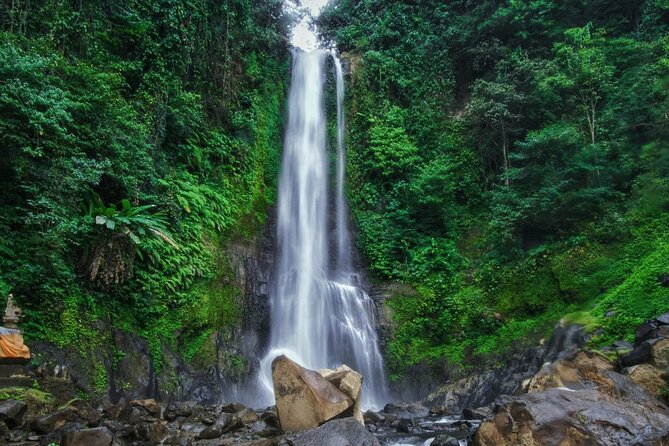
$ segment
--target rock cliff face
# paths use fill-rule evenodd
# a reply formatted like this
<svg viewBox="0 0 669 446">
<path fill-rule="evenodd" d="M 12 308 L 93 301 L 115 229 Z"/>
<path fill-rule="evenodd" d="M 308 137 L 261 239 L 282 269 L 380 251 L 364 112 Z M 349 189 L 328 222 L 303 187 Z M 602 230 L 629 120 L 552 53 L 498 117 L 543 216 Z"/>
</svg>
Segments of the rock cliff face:
<svg viewBox="0 0 669 446">
<path fill-rule="evenodd" d="M 489 404 L 502 395 L 512 395 L 519 389 L 524 381 L 534 376 L 544 363 L 551 362 L 562 356 L 574 351 L 583 345 L 585 338 L 580 328 L 576 326 L 557 327 L 549 341 L 543 346 L 538 346 L 512 356 L 503 366 L 493 370 L 470 374 L 462 379 L 455 380 L 439 387 L 424 400 L 424 404 L 446 414 L 459 415 L 465 408 L 475 408 Z"/>
<path fill-rule="evenodd" d="M 211 361 L 186 361 L 180 354 L 164 342 L 162 349 L 162 369 L 158 374 L 153 366 L 151 351 L 148 342 L 140 336 L 114 326 L 113 320 L 98 321 L 96 328 L 100 335 L 99 347 L 83 355 L 74 348 L 60 348 L 46 342 L 35 342 L 30 344 L 40 365 L 40 374 L 53 376 L 65 367 L 69 371 L 73 386 L 84 392 L 114 402 L 122 398 L 131 399 L 155 398 L 163 401 L 176 400 L 192 400 L 207 404 L 238 399 L 237 383 L 257 369 L 257 354 L 266 346 L 269 323 L 269 296 L 272 280 L 275 237 L 274 219 L 270 218 L 259 235 L 254 238 L 234 241 L 221 248 L 225 251 L 235 278 L 235 285 L 243 292 L 240 301 L 242 316 L 238 324 L 224 331 L 213 332 L 205 342 L 211 347 Z"/>
</svg>

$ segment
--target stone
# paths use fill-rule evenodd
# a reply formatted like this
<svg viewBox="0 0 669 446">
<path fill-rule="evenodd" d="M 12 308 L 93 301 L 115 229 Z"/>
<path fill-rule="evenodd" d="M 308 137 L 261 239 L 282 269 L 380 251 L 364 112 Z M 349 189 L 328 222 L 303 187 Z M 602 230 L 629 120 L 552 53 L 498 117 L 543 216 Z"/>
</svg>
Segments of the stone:
<svg viewBox="0 0 669 446">
<path fill-rule="evenodd" d="M 463 410 L 462 415 L 465 420 L 481 420 L 487 418 L 492 415 L 492 410 L 488 407 L 484 406 L 476 409 L 466 408 Z"/>
<path fill-rule="evenodd" d="M 312 429 L 329 420 L 341 415 L 354 405 L 353 400 L 316 372 L 302 367 L 285 356 L 281 355 L 274 359 L 272 363 L 272 375 L 278 415 L 282 430 L 296 432 Z"/>
<path fill-rule="evenodd" d="M 267 410 L 261 414 L 260 419 L 264 422 L 270 427 L 279 428 L 280 426 L 279 420 L 277 415 L 275 411 Z"/>
<path fill-rule="evenodd" d="M 647 342 L 650 344 L 650 363 L 655 366 L 655 367 L 664 371 L 669 372 L 669 338 L 658 338 Z"/>
<path fill-rule="evenodd" d="M 576 392 L 565 388 L 557 388 L 540 392 L 523 395 L 501 406 L 493 417 L 482 422 L 472 439 L 472 446 L 510 446 L 525 445 L 529 446 L 578 445 L 599 446 L 618 445 L 651 444 L 664 445 L 669 437 L 669 413 L 666 407 L 659 403 L 644 401 L 631 396 L 616 398 L 595 389 L 582 389 Z"/>
<path fill-rule="evenodd" d="M 216 425 L 211 425 L 213 426 L 208 426 L 203 429 L 197 436 L 197 440 L 211 440 L 220 438 L 223 434 L 222 429 Z"/>
<path fill-rule="evenodd" d="M 660 325 L 669 325 L 669 312 L 667 312 L 657 317 L 656 320 L 659 326 Z"/>
<path fill-rule="evenodd" d="M 178 406 L 173 403 L 169 403 L 163 412 L 163 416 L 165 420 L 169 421 L 173 421 L 177 419 L 179 415 L 178 414 Z"/>
<path fill-rule="evenodd" d="M 85 400 L 78 398 L 68 402 L 67 406 L 72 412 L 74 418 L 89 427 L 96 427 L 100 422 L 101 416 L 97 409 Z"/>
<path fill-rule="evenodd" d="M 221 406 L 221 411 L 223 412 L 232 413 L 236 413 L 241 411 L 245 409 L 247 409 L 247 407 L 242 404 L 238 403 L 229 403 Z"/>
<path fill-rule="evenodd" d="M 656 368 L 649 364 L 641 364 L 632 367 L 626 370 L 629 379 L 638 384 L 651 394 L 658 398 L 663 398 L 663 391 L 666 385 L 662 372 Z"/>
<path fill-rule="evenodd" d="M 253 411 L 247 408 L 244 408 L 236 413 L 235 415 L 239 420 L 241 424 L 245 425 L 249 425 L 259 420 L 259 416 Z"/>
<path fill-rule="evenodd" d="M 164 422 L 157 421 L 153 422 L 144 422 L 135 426 L 133 430 L 134 437 L 140 440 L 148 442 L 151 444 L 162 444 L 168 436 L 168 433 Z"/>
<path fill-rule="evenodd" d="M 628 367 L 642 363 L 649 362 L 651 358 L 651 345 L 649 341 L 645 341 L 637 345 L 632 351 L 620 358 L 619 362 L 622 367 Z"/>
<path fill-rule="evenodd" d="M 179 405 L 177 411 L 177 416 L 182 417 L 188 417 L 192 415 L 195 410 L 198 406 L 196 402 L 192 401 L 188 401 Z"/>
<path fill-rule="evenodd" d="M 121 413 L 128 405 L 126 399 L 120 399 L 118 402 L 109 408 L 104 412 L 107 419 L 114 420 L 114 421 L 118 420 Z"/>
<path fill-rule="evenodd" d="M 62 446 L 111 446 L 113 439 L 112 433 L 105 427 L 96 427 L 98 428 L 93 428 L 64 433 Z"/>
<path fill-rule="evenodd" d="M 117 419 L 127 424 L 134 425 L 139 424 L 148 413 L 142 408 L 137 406 L 132 406 L 128 405 L 123 408 L 118 415 Z"/>
<path fill-rule="evenodd" d="M 346 365 L 342 365 L 335 370 L 325 369 L 320 370 L 317 372 L 354 401 L 353 416 L 362 424 L 364 424 L 361 408 L 361 397 L 363 378 L 361 374 L 355 371 Z"/>
<path fill-rule="evenodd" d="M 365 428 L 353 417 L 330 421 L 315 429 L 301 433 L 288 440 L 288 445 L 294 446 L 381 446 L 376 437 Z"/>
<path fill-rule="evenodd" d="M 9 399 L 7 400 L 0 401 L 0 421 L 4 422 L 10 429 L 20 426 L 27 409 L 27 405 L 26 402 Z"/>
<path fill-rule="evenodd" d="M 637 346 L 646 341 L 652 339 L 656 337 L 656 329 L 658 328 L 658 324 L 654 321 L 648 321 L 645 322 L 636 328 L 636 341 L 635 343 Z"/>
<path fill-rule="evenodd" d="M 134 400 L 130 401 L 129 406 L 140 407 L 147 411 L 152 417 L 160 418 L 162 410 L 162 406 L 161 406 L 153 399 L 145 399 L 141 400 Z"/>
<path fill-rule="evenodd" d="M 389 403 L 384 408 L 383 412 L 385 413 L 394 415 L 397 418 L 407 418 L 405 419 L 423 418 L 428 416 L 430 412 L 428 408 L 420 404 L 416 403 L 403 404 Z"/>
<path fill-rule="evenodd" d="M 363 414 L 363 418 L 365 423 L 370 423 L 374 424 L 381 423 L 385 420 L 385 417 L 377 412 L 376 412 L 369 410 Z"/>
<path fill-rule="evenodd" d="M 402 418 L 398 422 L 396 426 L 396 430 L 399 432 L 408 433 L 412 433 L 416 430 L 416 426 L 413 419 Z"/>
<path fill-rule="evenodd" d="M 33 423 L 32 427 L 37 433 L 44 434 L 51 433 L 65 425 L 65 424 L 74 420 L 74 414 L 70 408 L 64 408 L 50 414 L 37 418 Z"/>
<path fill-rule="evenodd" d="M 460 446 L 460 443 L 458 439 L 451 437 L 447 435 L 439 435 L 429 444 L 432 446 Z"/>
<path fill-rule="evenodd" d="M 242 426 L 242 421 L 237 415 L 224 412 L 219 415 L 214 424 L 214 426 L 218 427 L 222 433 L 226 433 L 230 431 L 234 430 Z M 240 412 L 243 412 L 250 409 L 245 409 Z"/>
<path fill-rule="evenodd" d="M 631 350 L 635 347 L 629 342 L 624 340 L 618 340 L 613 343 L 613 347 L 617 349 L 624 350 Z"/>
</svg>

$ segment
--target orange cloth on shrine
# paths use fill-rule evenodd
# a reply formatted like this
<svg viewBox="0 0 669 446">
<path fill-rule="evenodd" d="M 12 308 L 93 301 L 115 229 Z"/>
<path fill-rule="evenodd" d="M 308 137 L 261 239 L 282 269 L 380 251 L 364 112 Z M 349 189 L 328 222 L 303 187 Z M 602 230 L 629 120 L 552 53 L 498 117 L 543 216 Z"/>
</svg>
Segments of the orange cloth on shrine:
<svg viewBox="0 0 669 446">
<path fill-rule="evenodd" d="M 21 358 L 30 359 L 30 350 L 24 343 L 22 335 L 17 333 L 18 334 L 6 334 L 0 335 L 0 358 Z"/>
</svg>

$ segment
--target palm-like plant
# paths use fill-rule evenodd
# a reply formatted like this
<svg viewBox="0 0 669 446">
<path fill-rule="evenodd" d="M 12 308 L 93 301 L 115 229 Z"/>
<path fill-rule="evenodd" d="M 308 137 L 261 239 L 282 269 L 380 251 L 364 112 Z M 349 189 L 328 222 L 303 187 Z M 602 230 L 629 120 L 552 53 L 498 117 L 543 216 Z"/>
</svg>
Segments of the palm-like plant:
<svg viewBox="0 0 669 446">
<path fill-rule="evenodd" d="M 155 209 L 155 205 L 134 206 L 128 199 L 123 199 L 116 205 L 105 206 L 98 195 L 94 194 L 87 204 L 85 214 L 94 219 L 96 225 L 101 228 L 96 240 L 85 253 L 83 261 L 86 276 L 95 284 L 106 286 L 122 283 L 132 276 L 135 257 L 139 255 L 141 259 L 142 240 L 147 236 L 155 237 L 178 249 L 177 245 L 167 228 L 167 221 L 163 212 L 150 213 L 150 209 Z"/>
</svg>

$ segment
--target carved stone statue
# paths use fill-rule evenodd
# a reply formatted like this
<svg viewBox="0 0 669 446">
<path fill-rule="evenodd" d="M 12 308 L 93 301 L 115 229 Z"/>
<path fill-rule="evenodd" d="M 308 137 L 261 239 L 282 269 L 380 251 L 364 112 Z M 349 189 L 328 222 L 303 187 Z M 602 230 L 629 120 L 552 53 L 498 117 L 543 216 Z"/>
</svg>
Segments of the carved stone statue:
<svg viewBox="0 0 669 446">
<path fill-rule="evenodd" d="M 3 317 L 3 321 L 4 327 L 12 329 L 18 329 L 18 323 L 22 315 L 22 311 L 14 302 L 13 296 L 11 293 L 8 297 L 5 313 Z"/>
</svg>

